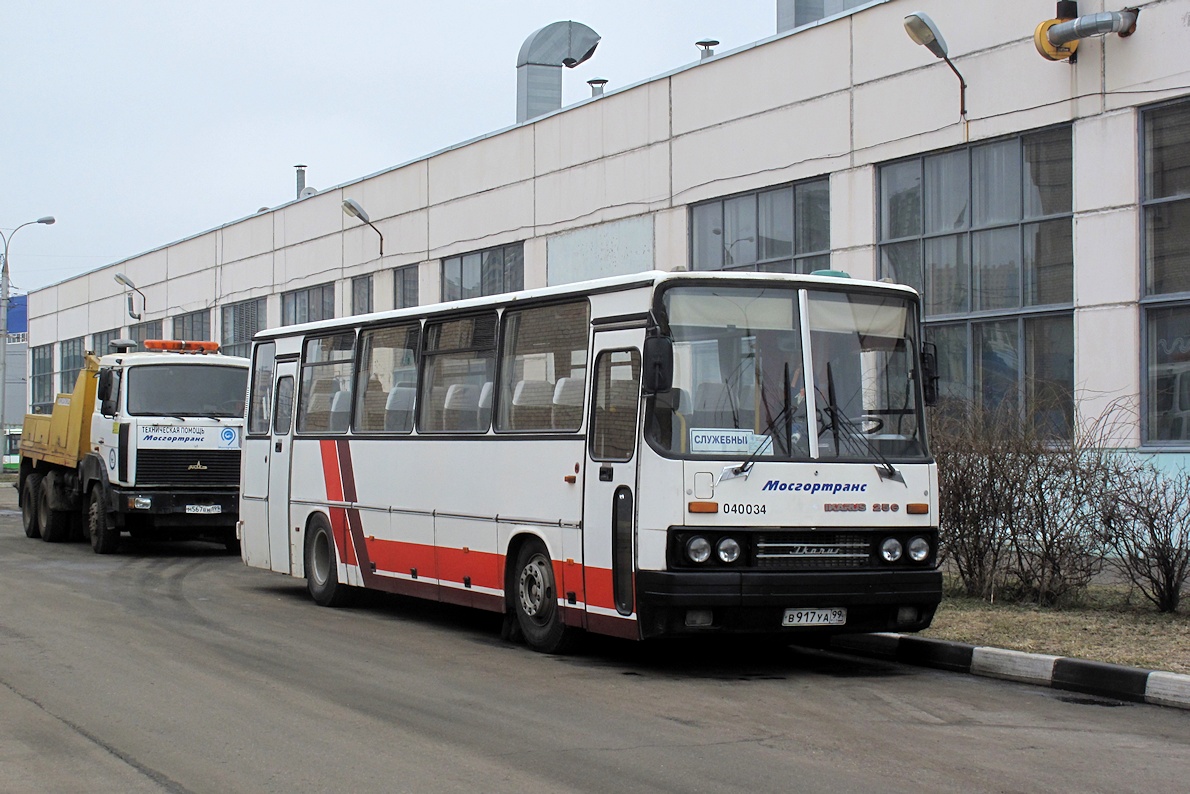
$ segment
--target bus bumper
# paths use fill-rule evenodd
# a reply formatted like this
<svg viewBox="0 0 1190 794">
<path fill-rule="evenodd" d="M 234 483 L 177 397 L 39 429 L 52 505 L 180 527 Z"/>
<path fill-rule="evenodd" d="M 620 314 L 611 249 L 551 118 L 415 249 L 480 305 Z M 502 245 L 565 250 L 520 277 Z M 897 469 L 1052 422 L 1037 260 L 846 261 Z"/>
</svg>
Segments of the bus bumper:
<svg viewBox="0 0 1190 794">
<path fill-rule="evenodd" d="M 639 571 L 636 575 L 636 599 L 642 637 L 669 635 L 715 633 L 782 633 L 790 636 L 889 631 L 918 631 L 929 627 L 942 595 L 942 576 L 938 570 L 911 571 L 791 572 L 669 572 Z M 787 609 L 847 609 L 844 624 L 816 626 L 783 626 Z"/>
</svg>

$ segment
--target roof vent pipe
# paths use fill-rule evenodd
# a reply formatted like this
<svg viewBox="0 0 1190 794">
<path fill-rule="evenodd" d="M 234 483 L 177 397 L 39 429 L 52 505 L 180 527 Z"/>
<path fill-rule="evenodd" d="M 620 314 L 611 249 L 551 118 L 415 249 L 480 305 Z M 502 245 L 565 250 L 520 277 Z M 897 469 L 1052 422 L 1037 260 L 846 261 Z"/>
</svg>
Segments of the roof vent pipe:
<svg viewBox="0 0 1190 794">
<path fill-rule="evenodd" d="M 517 123 L 523 122 L 561 108 L 561 67 L 573 68 L 591 57 L 601 38 L 588 26 L 572 21 L 552 23 L 531 34 L 521 47 L 517 62 Z"/>
<path fill-rule="evenodd" d="M 591 97 L 603 96 L 604 92 L 604 88 L 608 81 L 608 80 L 601 78 L 596 78 L 587 81 L 591 89 Z"/>
<path fill-rule="evenodd" d="M 307 166 L 303 164 L 299 164 L 294 166 L 296 170 L 296 198 L 300 199 L 303 198 L 302 193 L 306 185 L 305 176 L 305 170 Z"/>
<path fill-rule="evenodd" d="M 711 39 L 704 39 L 696 42 L 696 46 L 701 47 L 700 60 L 704 60 L 714 56 L 714 52 L 713 47 L 721 43 L 717 40 Z"/>
</svg>

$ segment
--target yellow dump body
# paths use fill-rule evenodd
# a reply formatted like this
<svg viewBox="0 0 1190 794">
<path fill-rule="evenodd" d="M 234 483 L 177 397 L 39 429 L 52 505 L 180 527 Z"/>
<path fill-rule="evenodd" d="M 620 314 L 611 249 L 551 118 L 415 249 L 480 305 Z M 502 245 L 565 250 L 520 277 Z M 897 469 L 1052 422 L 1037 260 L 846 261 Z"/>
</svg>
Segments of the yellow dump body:
<svg viewBox="0 0 1190 794">
<path fill-rule="evenodd" d="M 87 453 L 90 445 L 90 425 L 96 399 L 96 377 L 100 359 L 87 353 L 83 367 L 79 372 L 73 392 L 57 394 L 51 415 L 27 414 L 24 421 L 20 449 L 22 458 L 30 461 L 38 468 L 46 464 L 53 464 L 74 468 Z"/>
</svg>

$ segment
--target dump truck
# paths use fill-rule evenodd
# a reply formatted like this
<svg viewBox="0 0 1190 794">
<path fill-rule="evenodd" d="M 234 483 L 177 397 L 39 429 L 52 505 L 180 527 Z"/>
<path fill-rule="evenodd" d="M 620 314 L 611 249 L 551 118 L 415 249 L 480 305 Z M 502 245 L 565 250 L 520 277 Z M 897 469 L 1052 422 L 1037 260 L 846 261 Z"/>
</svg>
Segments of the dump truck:
<svg viewBox="0 0 1190 794">
<path fill-rule="evenodd" d="M 130 339 L 111 342 L 114 352 L 100 357 L 88 351 L 72 392 L 57 395 L 50 414 L 28 414 L 23 424 L 17 485 L 25 535 L 53 543 L 88 536 L 96 554 L 116 553 L 123 533 L 135 538 L 170 540 L 204 539 L 223 543 L 235 551 L 241 443 L 249 359 L 218 353 L 218 343 L 147 339 L 141 352 Z"/>
</svg>

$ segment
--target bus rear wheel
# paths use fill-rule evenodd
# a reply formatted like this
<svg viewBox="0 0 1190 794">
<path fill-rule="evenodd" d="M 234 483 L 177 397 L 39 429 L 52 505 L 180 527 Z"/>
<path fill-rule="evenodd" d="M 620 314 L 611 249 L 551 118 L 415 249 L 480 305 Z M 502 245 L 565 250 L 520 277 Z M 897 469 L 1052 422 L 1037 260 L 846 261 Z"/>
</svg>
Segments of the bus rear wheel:
<svg viewBox="0 0 1190 794">
<path fill-rule="evenodd" d="M 38 519 L 38 504 L 40 497 L 40 487 L 43 477 L 41 473 L 31 473 L 26 476 L 21 493 L 21 502 L 22 522 L 25 533 L 28 538 L 39 538 L 41 534 Z"/>
<path fill-rule="evenodd" d="M 70 530 L 69 515 L 66 511 L 53 510 L 51 504 L 53 478 L 43 478 L 38 491 L 39 496 L 37 504 L 37 521 L 41 537 L 44 541 L 54 543 L 62 542 L 68 539 Z"/>
<path fill-rule="evenodd" d="M 340 607 L 348 605 L 354 595 L 352 588 L 339 582 L 337 570 L 337 558 L 334 541 L 330 525 L 324 517 L 317 516 L 312 519 L 308 528 L 304 544 L 304 555 L 307 590 L 314 601 L 321 606 Z"/>
<path fill-rule="evenodd" d="M 516 620 L 527 645 L 536 651 L 553 654 L 563 653 L 572 646 L 575 631 L 565 625 L 558 604 L 557 588 L 551 560 L 543 543 L 534 538 L 523 545 L 517 555 L 511 597 Z"/>
</svg>

